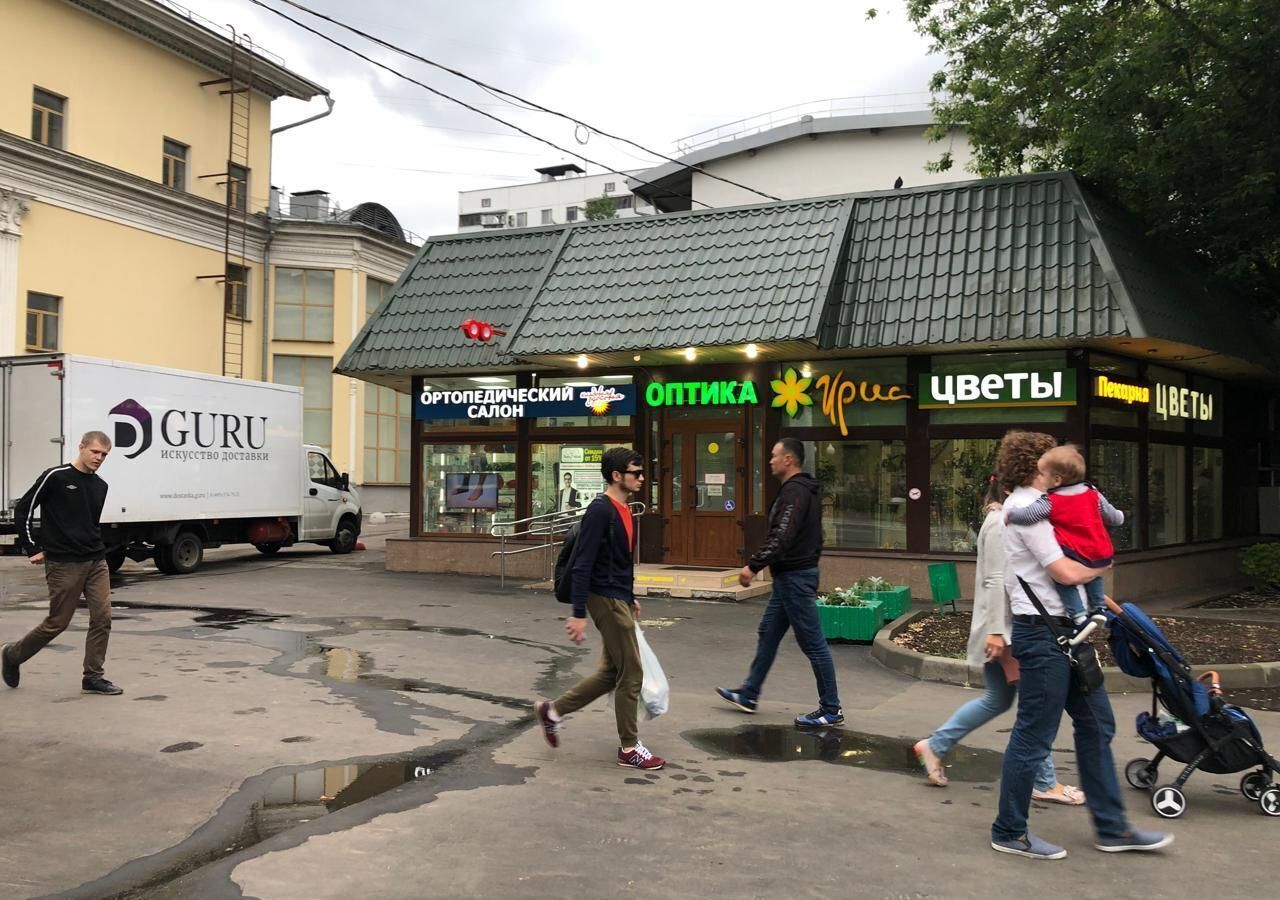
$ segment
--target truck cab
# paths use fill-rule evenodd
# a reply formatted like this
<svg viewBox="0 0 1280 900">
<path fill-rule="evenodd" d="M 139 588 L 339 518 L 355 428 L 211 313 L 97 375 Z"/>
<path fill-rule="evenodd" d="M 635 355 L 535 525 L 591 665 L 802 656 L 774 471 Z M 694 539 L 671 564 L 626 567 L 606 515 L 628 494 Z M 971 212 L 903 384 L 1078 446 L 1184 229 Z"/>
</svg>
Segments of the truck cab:
<svg viewBox="0 0 1280 900">
<path fill-rule="evenodd" d="M 302 490 L 302 515 L 297 539 L 301 542 L 314 542 L 328 543 L 338 554 L 354 548 L 361 526 L 361 508 L 359 494 L 351 485 L 347 474 L 339 472 L 323 449 L 314 445 L 304 445 L 305 460 Z M 351 524 L 344 527 L 344 520 Z"/>
</svg>

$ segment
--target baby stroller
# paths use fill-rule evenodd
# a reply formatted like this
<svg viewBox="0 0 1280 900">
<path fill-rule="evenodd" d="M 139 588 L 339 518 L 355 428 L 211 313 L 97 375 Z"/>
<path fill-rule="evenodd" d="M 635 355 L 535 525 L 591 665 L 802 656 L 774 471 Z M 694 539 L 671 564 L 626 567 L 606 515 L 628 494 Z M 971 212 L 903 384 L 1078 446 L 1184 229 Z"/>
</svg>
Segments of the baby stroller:
<svg viewBox="0 0 1280 900">
<path fill-rule="evenodd" d="M 1150 618 L 1131 602 L 1119 605 L 1108 599 L 1110 633 L 1108 644 L 1119 669 L 1132 676 L 1151 679 L 1153 688 L 1152 711 L 1139 713 L 1136 722 L 1138 734 L 1158 750 L 1154 759 L 1136 758 L 1125 766 L 1125 777 L 1132 787 L 1149 791 L 1153 811 L 1163 818 L 1179 818 L 1188 806 L 1182 787 L 1196 769 L 1223 775 L 1259 767 L 1242 778 L 1239 789 L 1246 799 L 1257 802 L 1265 815 L 1280 816 L 1280 786 L 1272 780 L 1280 764 L 1265 751 L 1257 726 L 1243 710 L 1224 701 L 1216 672 L 1207 672 L 1195 679 L 1187 662 L 1169 642 Z M 1166 757 L 1186 765 L 1171 784 L 1158 784 L 1158 766 Z M 1158 714 L 1161 706 L 1168 714 Z"/>
</svg>

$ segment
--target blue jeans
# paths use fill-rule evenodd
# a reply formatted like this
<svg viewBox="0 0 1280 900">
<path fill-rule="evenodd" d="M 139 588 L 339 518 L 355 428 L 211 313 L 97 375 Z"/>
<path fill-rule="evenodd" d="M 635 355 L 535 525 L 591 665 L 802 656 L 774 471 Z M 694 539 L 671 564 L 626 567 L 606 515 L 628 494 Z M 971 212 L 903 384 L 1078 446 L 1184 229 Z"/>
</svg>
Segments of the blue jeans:
<svg viewBox="0 0 1280 900">
<path fill-rule="evenodd" d="M 1090 695 L 1082 694 L 1071 678 L 1069 663 L 1044 625 L 1013 623 L 1012 651 L 1020 666 L 1017 717 L 1004 757 L 997 819 L 992 825 L 992 841 L 1017 839 L 1026 833 L 1033 779 L 1041 761 L 1049 754 L 1064 711 L 1072 718 L 1080 780 L 1098 837 L 1121 837 L 1129 828 L 1116 774 L 1111 745 L 1116 726 L 1105 687 Z"/>
<path fill-rule="evenodd" d="M 927 739 L 929 747 L 936 756 L 944 757 L 955 744 L 971 732 L 986 724 L 1009 709 L 1017 695 L 1017 686 L 1006 682 L 1003 667 L 997 662 L 987 662 L 983 669 L 985 688 L 983 695 L 962 705 L 952 716 Z M 1058 783 L 1051 754 L 1045 757 L 1035 772 L 1034 787 L 1039 790 L 1048 790 Z"/>
<path fill-rule="evenodd" d="M 1070 585 L 1055 584 L 1067 615 L 1073 618 L 1078 618 L 1085 615 L 1085 609 L 1081 603 L 1080 592 L 1076 586 Z M 1089 613 L 1105 608 L 1105 593 L 1103 579 L 1099 576 L 1083 585 Z"/>
<path fill-rule="evenodd" d="M 820 707 L 825 712 L 837 712 L 840 708 L 833 660 L 822 630 L 816 607 L 818 568 L 790 571 L 774 575 L 771 597 L 759 623 L 757 650 L 747 678 L 739 689 L 741 693 L 753 700 L 758 699 L 768 673 L 774 661 L 779 646 L 789 627 L 793 628 L 797 642 L 811 663 L 816 678 Z"/>
</svg>

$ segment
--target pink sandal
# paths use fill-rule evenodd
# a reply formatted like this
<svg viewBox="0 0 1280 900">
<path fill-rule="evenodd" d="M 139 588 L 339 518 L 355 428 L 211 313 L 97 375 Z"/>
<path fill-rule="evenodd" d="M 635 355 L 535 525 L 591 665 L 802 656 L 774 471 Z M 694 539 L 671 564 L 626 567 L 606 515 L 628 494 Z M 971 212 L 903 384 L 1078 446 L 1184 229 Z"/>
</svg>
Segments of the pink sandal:
<svg viewBox="0 0 1280 900">
<path fill-rule="evenodd" d="M 1077 787 L 1060 783 L 1046 791 L 1033 789 L 1032 798 L 1037 800 L 1071 806 L 1079 806 L 1084 804 L 1086 799 L 1084 793 Z"/>
<path fill-rule="evenodd" d="M 947 786 L 948 782 L 942 762 L 934 753 L 930 747 L 927 740 L 921 740 L 914 745 L 913 749 L 918 760 L 924 769 L 928 781 L 935 786 L 942 787 Z"/>
</svg>

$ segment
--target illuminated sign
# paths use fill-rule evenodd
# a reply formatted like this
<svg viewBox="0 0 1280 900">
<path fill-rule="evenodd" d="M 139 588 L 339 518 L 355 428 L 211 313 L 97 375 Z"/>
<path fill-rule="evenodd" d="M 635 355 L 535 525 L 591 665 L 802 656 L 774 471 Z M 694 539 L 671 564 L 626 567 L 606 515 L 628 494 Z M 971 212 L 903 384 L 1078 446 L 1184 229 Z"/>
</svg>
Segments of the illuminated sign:
<svg viewBox="0 0 1280 900">
<path fill-rule="evenodd" d="M 1210 392 L 1157 383 L 1155 389 L 1154 415 L 1163 420 L 1174 418 L 1211 421 L 1215 418 L 1214 394 Z"/>
<path fill-rule="evenodd" d="M 1076 402 L 1076 388 L 1075 371 L 1066 369 L 977 374 L 920 375 L 920 409 L 977 408 L 1040 406 L 1074 406 Z"/>
<path fill-rule="evenodd" d="M 912 399 L 902 386 L 845 379 L 843 371 L 819 376 L 815 382 L 812 378 L 799 376 L 793 368 L 788 368 L 781 379 L 771 381 L 774 396 L 771 406 L 782 407 L 792 419 L 798 416 L 802 408 L 814 404 L 809 389 L 811 382 L 822 395 L 820 410 L 832 425 L 839 425 L 842 435 L 848 435 L 845 413 L 847 407 L 855 403 L 891 402 Z"/>
<path fill-rule="evenodd" d="M 1119 381 L 1107 375 L 1096 375 L 1094 382 L 1094 398 L 1112 400 L 1125 405 L 1146 404 L 1151 401 L 1151 386 L 1144 384 L 1126 381 Z"/>
<path fill-rule="evenodd" d="M 645 403 L 650 407 L 732 405 L 753 405 L 759 402 L 754 381 L 688 381 L 684 382 L 651 382 L 645 390 Z"/>
<path fill-rule="evenodd" d="M 416 392 L 414 417 L 419 420 L 458 419 L 486 419 L 620 415 L 634 415 L 636 407 L 634 387 L 630 384 L 610 385 L 563 385 L 521 388 L 499 387 L 481 387 L 457 390 L 438 390 L 421 381 Z"/>
</svg>

